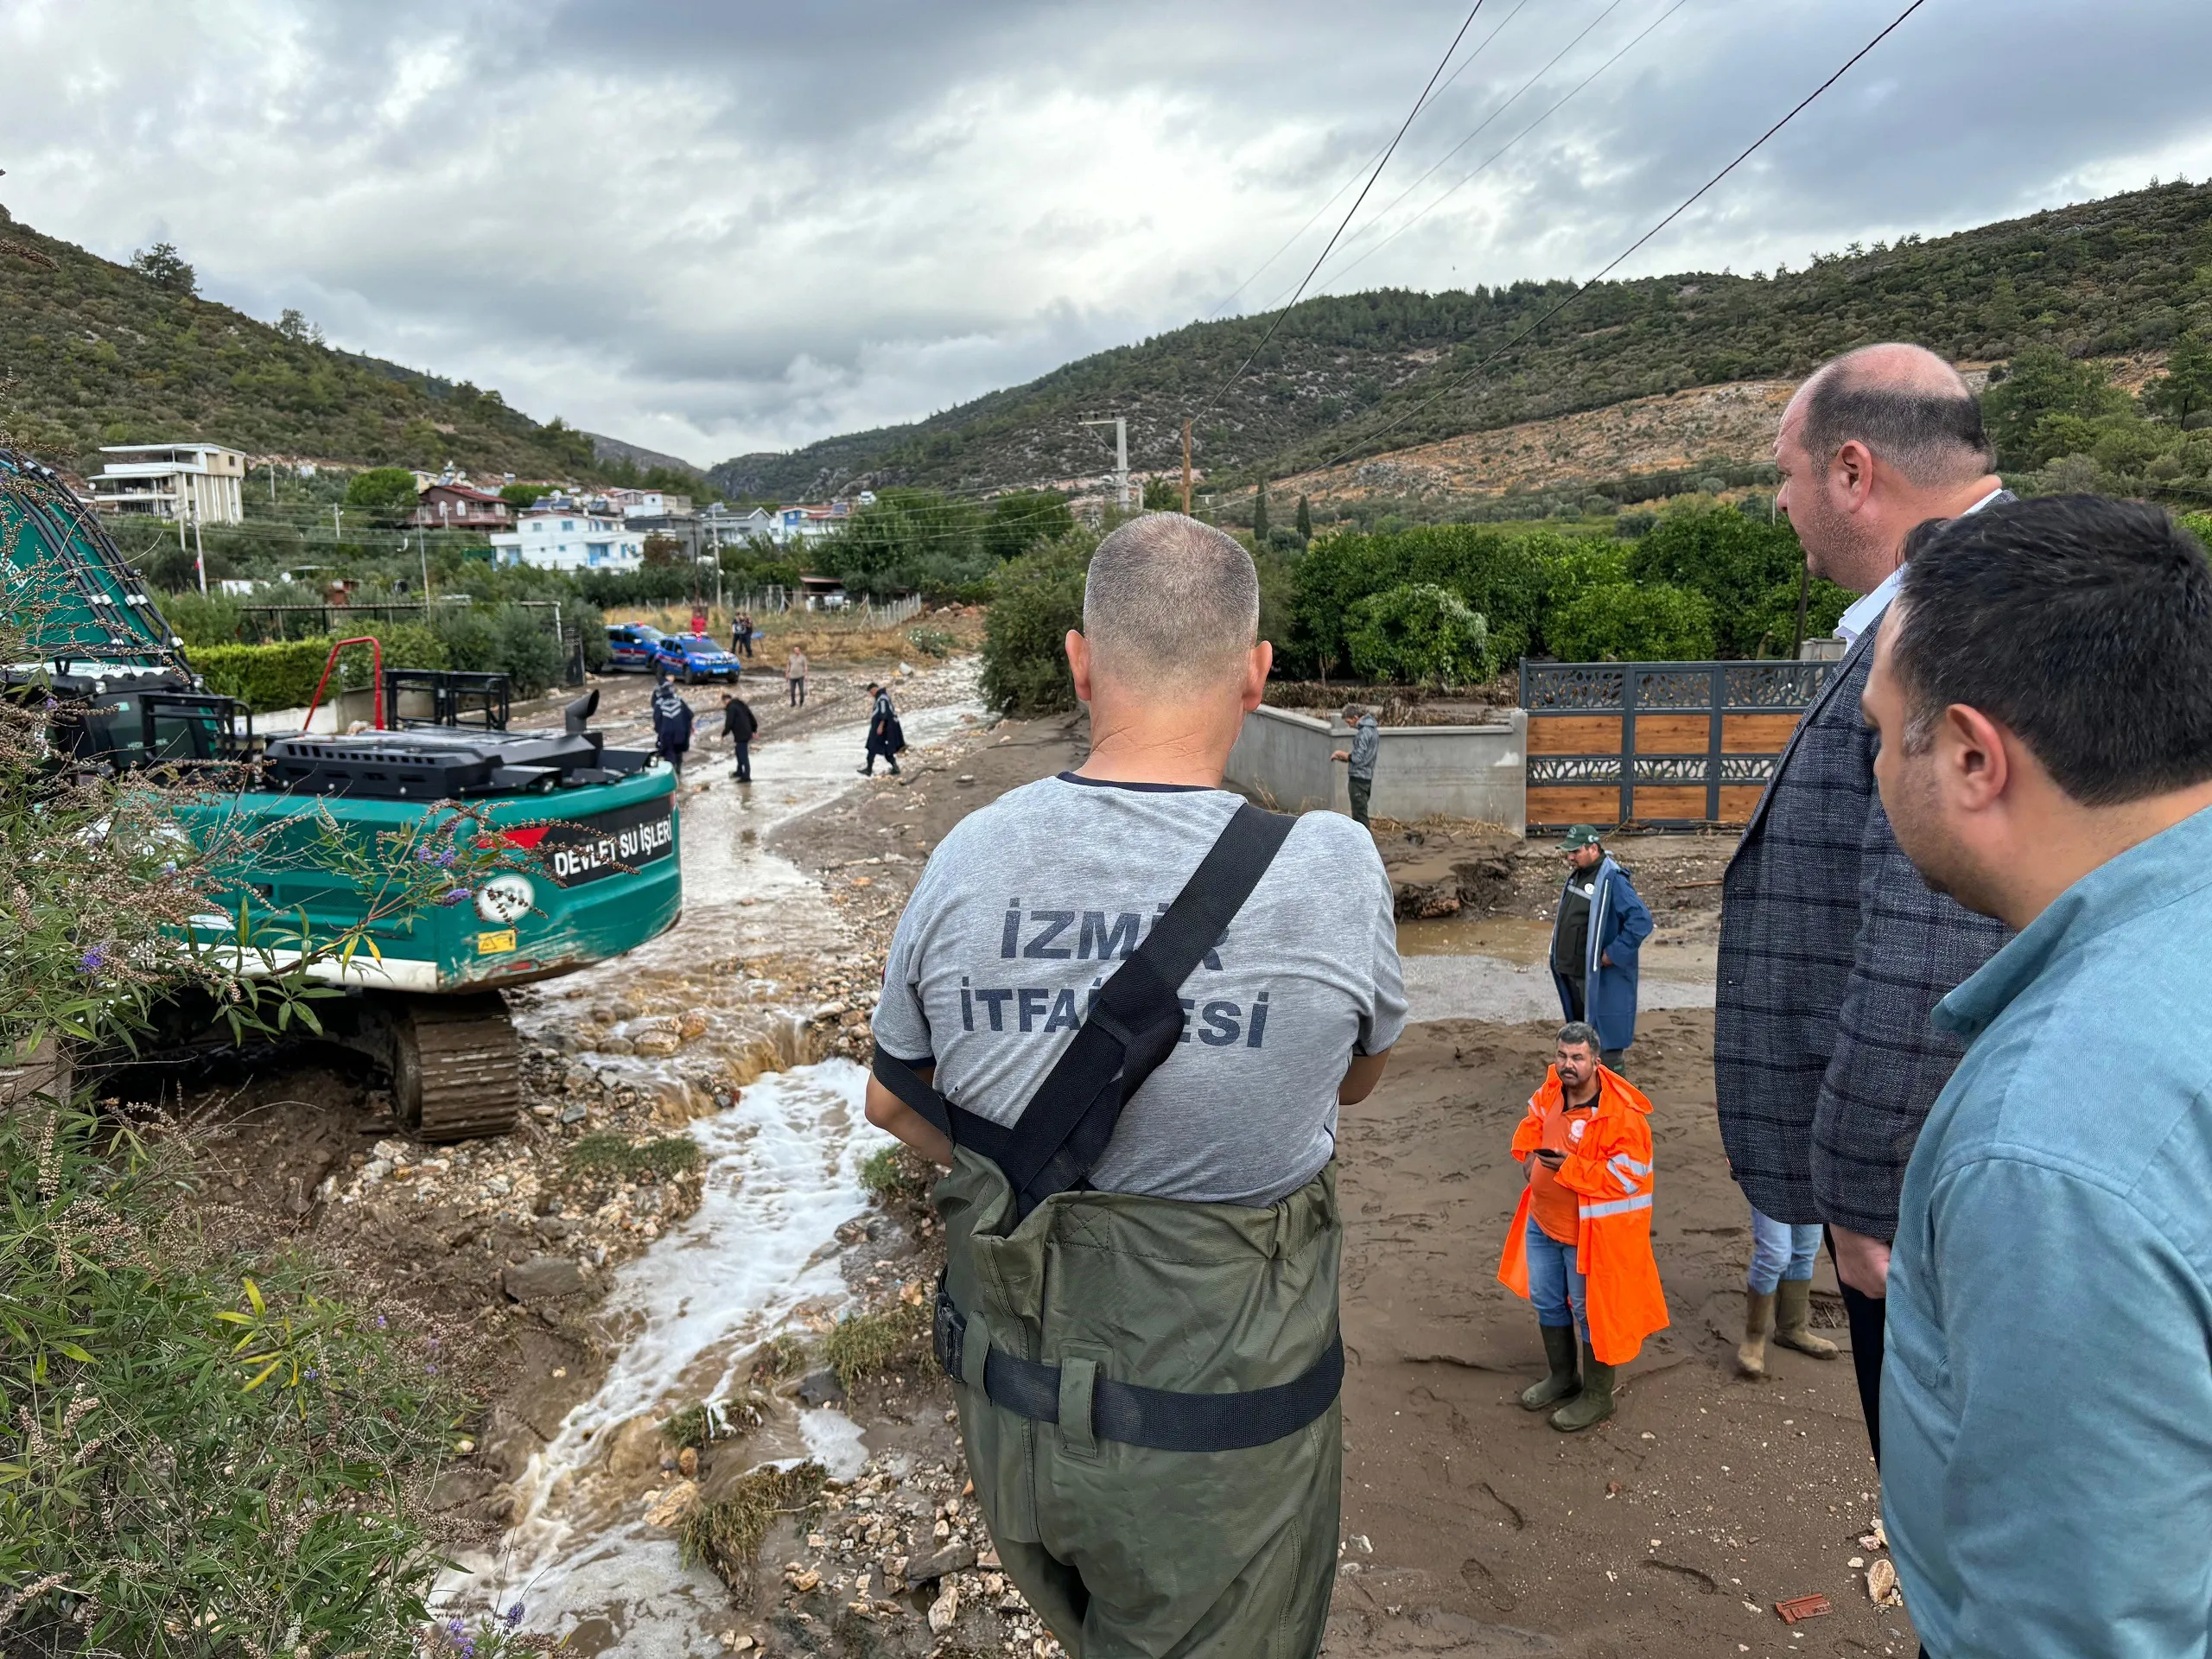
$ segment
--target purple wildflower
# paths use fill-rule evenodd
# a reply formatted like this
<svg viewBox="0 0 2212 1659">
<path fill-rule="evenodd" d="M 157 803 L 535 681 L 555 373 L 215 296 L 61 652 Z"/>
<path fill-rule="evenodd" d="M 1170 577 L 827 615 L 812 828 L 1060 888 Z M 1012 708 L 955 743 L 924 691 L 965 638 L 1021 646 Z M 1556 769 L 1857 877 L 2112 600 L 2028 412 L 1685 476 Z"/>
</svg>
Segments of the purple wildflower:
<svg viewBox="0 0 2212 1659">
<path fill-rule="evenodd" d="M 505 1623 L 511 1630 L 519 1625 L 524 1616 L 524 1608 L 523 1604 L 517 1602 L 509 1608 L 504 1617 Z"/>
<path fill-rule="evenodd" d="M 472 895 L 471 889 L 462 887 L 457 887 L 448 890 L 440 896 L 437 902 L 443 906 L 451 907 L 468 900 Z"/>
<path fill-rule="evenodd" d="M 426 843 L 418 847 L 417 856 L 418 861 L 426 864 L 433 861 L 436 856 L 435 849 Z"/>
<path fill-rule="evenodd" d="M 79 971 L 86 975 L 97 974 L 108 965 L 108 957 L 105 945 L 95 944 L 83 953 L 80 957 L 79 964 Z"/>
<path fill-rule="evenodd" d="M 378 1329 L 382 1329 L 386 1327 L 387 1321 L 385 1316 L 380 1314 L 377 1316 L 376 1324 Z"/>
<path fill-rule="evenodd" d="M 438 855 L 437 861 L 441 867 L 450 868 L 456 862 L 457 853 L 450 849 Z"/>
<path fill-rule="evenodd" d="M 466 1623 L 458 1617 L 448 1619 L 447 1626 L 448 1633 L 456 1637 L 464 1637 L 467 1633 Z"/>
</svg>

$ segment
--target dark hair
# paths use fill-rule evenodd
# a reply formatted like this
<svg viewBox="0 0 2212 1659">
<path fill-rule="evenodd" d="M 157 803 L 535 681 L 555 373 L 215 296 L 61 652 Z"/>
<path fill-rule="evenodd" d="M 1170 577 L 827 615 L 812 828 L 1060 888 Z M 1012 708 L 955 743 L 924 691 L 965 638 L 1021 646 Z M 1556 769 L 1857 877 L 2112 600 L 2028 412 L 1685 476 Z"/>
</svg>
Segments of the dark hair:
<svg viewBox="0 0 2212 1659">
<path fill-rule="evenodd" d="M 1593 1026 L 1583 1021 L 1570 1021 L 1560 1029 L 1555 1039 L 1555 1046 L 1586 1046 L 1593 1056 L 1601 1055 L 1603 1049 L 1602 1039 Z"/>
<path fill-rule="evenodd" d="M 1915 485 L 1926 487 L 1956 482 L 1989 470 L 1995 458 L 1983 425 L 1979 400 L 1962 385 L 1954 392 L 1868 383 L 1846 359 L 1831 366 L 1818 380 L 1807 404 L 1802 430 L 1805 450 L 1825 467 L 1848 441 L 1858 440 Z"/>
<path fill-rule="evenodd" d="M 2116 805 L 2212 779 L 2212 570 L 2202 544 L 2158 506 L 2078 494 L 2002 504 L 1955 520 L 1904 566 L 1890 664 L 1905 698 L 1907 752 L 1923 752 L 1943 709 L 1968 705 L 2015 733 L 2069 798 L 2087 805 Z"/>
</svg>

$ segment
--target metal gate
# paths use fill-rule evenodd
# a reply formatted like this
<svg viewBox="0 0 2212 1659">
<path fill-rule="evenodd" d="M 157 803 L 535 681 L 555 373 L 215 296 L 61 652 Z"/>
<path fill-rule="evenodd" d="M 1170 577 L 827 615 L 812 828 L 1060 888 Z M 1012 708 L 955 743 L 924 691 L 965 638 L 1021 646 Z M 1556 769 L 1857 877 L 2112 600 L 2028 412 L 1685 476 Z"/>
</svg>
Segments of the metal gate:
<svg viewBox="0 0 2212 1659">
<path fill-rule="evenodd" d="M 1695 663 L 1531 664 L 1521 664 L 1520 702 L 1528 713 L 1526 821 L 1532 830 L 1579 823 L 1684 826 L 1747 821 L 1795 727 L 1838 666 L 1832 663 L 1764 661 Z"/>
</svg>

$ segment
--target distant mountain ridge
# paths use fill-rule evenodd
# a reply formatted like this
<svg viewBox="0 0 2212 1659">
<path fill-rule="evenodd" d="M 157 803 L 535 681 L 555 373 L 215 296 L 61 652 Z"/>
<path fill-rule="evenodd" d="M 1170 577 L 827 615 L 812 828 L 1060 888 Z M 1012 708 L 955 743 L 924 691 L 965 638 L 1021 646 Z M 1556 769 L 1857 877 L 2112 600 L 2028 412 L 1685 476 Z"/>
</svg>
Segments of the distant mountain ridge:
<svg viewBox="0 0 2212 1659">
<path fill-rule="evenodd" d="M 1934 239 L 1847 251 L 1796 270 L 1749 276 L 1699 272 L 1602 283 L 1517 344 L 1506 343 L 1571 290 L 1564 281 L 1428 294 L 1392 289 L 1308 300 L 1290 312 L 1266 350 L 1196 430 L 1197 464 L 1219 482 L 1243 482 L 1705 385 L 1801 376 L 1835 353 L 1878 338 L 1915 339 L 1957 360 L 2000 360 L 2027 343 L 2047 341 L 2079 356 L 2162 350 L 2190 322 L 2212 320 L 2212 184 L 2175 183 L 2004 221 Z M 893 483 L 988 491 L 1099 474 L 1111 466 L 1110 441 L 1077 423 L 1101 414 L 1128 417 L 1132 468 L 1157 473 L 1180 469 L 1180 426 L 1261 341 L 1267 315 L 1198 323 L 1090 357 L 915 423 L 830 437 L 788 453 L 741 454 L 708 470 L 724 493 L 793 499 Z"/>
<path fill-rule="evenodd" d="M 202 439 L 260 454 L 296 454 L 362 465 L 456 466 L 543 480 L 593 474 L 598 457 L 593 438 L 556 419 L 543 424 L 506 404 L 498 393 L 284 333 L 224 304 L 164 289 L 144 275 L 25 226 L 1 209 L 0 286 L 0 431 L 27 448 L 76 467 L 97 467 L 100 444 Z"/>
</svg>

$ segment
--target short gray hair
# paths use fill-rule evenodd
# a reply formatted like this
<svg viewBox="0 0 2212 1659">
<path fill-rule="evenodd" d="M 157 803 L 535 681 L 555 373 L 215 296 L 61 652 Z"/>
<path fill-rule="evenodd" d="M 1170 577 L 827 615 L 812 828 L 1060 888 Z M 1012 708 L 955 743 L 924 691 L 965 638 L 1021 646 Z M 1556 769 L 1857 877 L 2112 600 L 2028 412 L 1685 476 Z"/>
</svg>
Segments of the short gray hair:
<svg viewBox="0 0 2212 1659">
<path fill-rule="evenodd" d="M 1594 1057 L 1603 1053 L 1602 1039 L 1594 1027 L 1584 1021 L 1570 1021 L 1559 1029 L 1555 1040 L 1555 1046 L 1587 1046 Z"/>
<path fill-rule="evenodd" d="M 1227 678 L 1256 641 L 1259 611 L 1258 575 L 1251 556 L 1230 535 L 1179 513 L 1157 512 L 1126 523 L 1103 540 L 1090 563 L 1084 603 L 1084 632 L 1101 670 L 1116 678 L 1165 679 L 1185 686 Z"/>
</svg>

